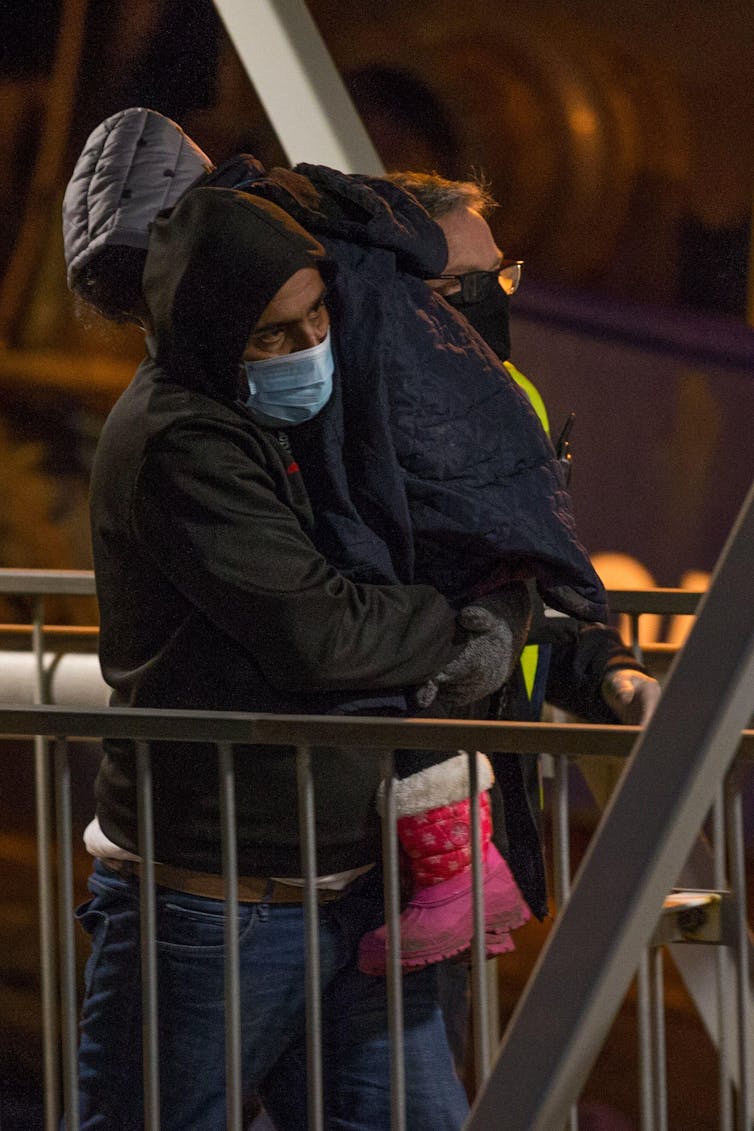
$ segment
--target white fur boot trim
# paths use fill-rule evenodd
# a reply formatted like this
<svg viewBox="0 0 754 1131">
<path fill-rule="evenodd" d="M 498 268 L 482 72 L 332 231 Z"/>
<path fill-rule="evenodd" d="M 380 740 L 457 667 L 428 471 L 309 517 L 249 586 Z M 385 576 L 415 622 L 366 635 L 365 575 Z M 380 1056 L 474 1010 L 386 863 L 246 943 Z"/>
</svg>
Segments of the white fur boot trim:
<svg viewBox="0 0 754 1131">
<path fill-rule="evenodd" d="M 424 811 L 466 799 L 470 796 L 469 771 L 469 757 L 464 750 L 456 755 L 407 777 L 395 780 L 396 813 L 398 817 L 415 815 Z M 492 767 L 486 755 L 476 751 L 478 793 L 484 792 L 490 788 L 494 779 Z M 377 792 L 376 807 L 379 814 L 384 815 L 385 782 L 381 782 Z"/>
</svg>

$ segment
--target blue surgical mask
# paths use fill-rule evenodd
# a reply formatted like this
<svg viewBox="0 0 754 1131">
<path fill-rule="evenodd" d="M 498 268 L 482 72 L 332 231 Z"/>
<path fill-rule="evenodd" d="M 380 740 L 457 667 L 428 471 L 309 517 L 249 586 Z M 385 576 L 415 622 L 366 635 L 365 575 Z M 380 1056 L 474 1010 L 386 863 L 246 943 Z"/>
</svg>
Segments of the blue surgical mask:
<svg viewBox="0 0 754 1131">
<path fill-rule="evenodd" d="M 327 403 L 331 396 L 334 367 L 330 330 L 321 343 L 308 349 L 258 361 L 245 361 L 242 364 L 251 394 L 245 404 L 260 423 L 276 427 L 300 424 L 315 417 Z"/>
</svg>

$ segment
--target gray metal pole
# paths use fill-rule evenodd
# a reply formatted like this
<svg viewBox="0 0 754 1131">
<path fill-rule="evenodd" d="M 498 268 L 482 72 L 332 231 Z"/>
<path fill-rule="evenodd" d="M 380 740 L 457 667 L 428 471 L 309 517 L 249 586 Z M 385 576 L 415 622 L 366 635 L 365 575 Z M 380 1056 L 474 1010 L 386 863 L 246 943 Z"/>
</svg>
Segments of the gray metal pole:
<svg viewBox="0 0 754 1131">
<path fill-rule="evenodd" d="M 35 802 L 39 889 L 38 897 L 39 915 L 41 995 L 43 1048 L 43 1067 L 46 1131 L 57 1131 L 60 1119 L 59 1080 L 60 1065 L 58 1044 L 59 1032 L 58 991 L 56 964 L 55 907 L 55 888 L 51 857 L 52 794 L 49 755 L 49 739 L 37 735 L 34 740 L 35 762 Z M 44 671 L 44 598 L 40 595 L 34 598 L 32 639 L 35 662 L 35 677 L 34 700 L 38 705 L 46 702 L 46 687 Z"/>
<path fill-rule="evenodd" d="M 74 930 L 73 885 L 71 779 L 67 741 L 58 739 L 55 748 L 55 786 L 59 863 L 59 918 L 62 1022 L 61 1029 L 63 1052 L 63 1079 L 66 1116 L 66 1131 L 79 1131 L 80 1122 L 79 1115 L 77 1061 L 77 1021 L 76 954 Z"/>
<path fill-rule="evenodd" d="M 653 1040 L 649 962 L 649 953 L 646 949 L 642 954 L 636 972 L 638 1048 L 640 1117 L 641 1131 L 655 1131 L 653 1097 L 654 1087 L 653 1064 L 654 1045 Z"/>
<path fill-rule="evenodd" d="M 555 795 L 553 802 L 553 865 L 555 900 L 558 911 L 562 911 L 568 900 L 571 888 L 570 817 L 570 765 L 568 756 L 554 756 L 554 773 L 553 782 Z M 566 1125 L 567 1131 L 578 1131 L 579 1118 L 576 1105 L 572 1105 Z"/>
<path fill-rule="evenodd" d="M 296 759 L 299 806 L 299 820 L 302 854 L 302 866 L 305 883 L 305 922 L 306 944 L 305 986 L 307 1026 L 307 1079 L 308 1125 L 314 1131 L 324 1131 L 323 1101 L 319 924 L 319 911 L 316 881 L 317 872 L 316 857 L 316 811 L 310 747 L 299 746 Z"/>
<path fill-rule="evenodd" d="M 159 1051 L 156 928 L 156 901 L 154 875 L 154 832 L 151 757 L 147 742 L 136 742 L 139 853 L 141 858 L 140 885 L 140 924 L 142 1003 L 142 1035 L 145 1125 L 152 1131 L 160 1131 Z"/>
<path fill-rule="evenodd" d="M 728 1005 L 730 997 L 730 967 L 727 948 L 720 946 L 715 948 L 714 962 L 717 1003 L 717 1031 L 720 1131 L 732 1131 L 733 1121 L 730 1062 L 731 1054 L 728 1021 Z M 714 889 L 720 891 L 728 887 L 727 868 L 725 812 L 725 785 L 721 782 L 712 811 L 713 872 Z"/>
<path fill-rule="evenodd" d="M 560 912 L 564 908 L 570 895 L 571 877 L 569 811 L 569 758 L 563 755 L 554 757 L 554 766 L 553 837 L 553 863 L 555 904 Z"/>
<path fill-rule="evenodd" d="M 391 1131 L 406 1131 L 406 1078 L 404 1052 L 404 1039 L 400 924 L 400 890 L 396 803 L 394 783 L 394 754 L 390 751 L 382 754 L 380 767 L 384 788 L 384 814 L 382 820 L 383 862 L 386 922 L 388 930 L 387 981 L 389 1031 L 390 1035 L 391 1093 Z"/>
<path fill-rule="evenodd" d="M 279 140 L 291 163 L 306 161 L 327 165 L 345 172 L 381 174 L 383 166 L 305 3 L 301 0 L 215 0 L 215 5 L 245 69 L 256 90 Z"/>
<path fill-rule="evenodd" d="M 668 1123 L 667 1100 L 667 1068 L 664 988 L 664 956 L 662 947 L 658 947 L 654 952 L 650 952 L 650 963 L 653 967 L 652 975 L 654 1049 L 655 1064 L 654 1071 L 655 1106 L 655 1117 L 658 1131 L 667 1131 Z"/>
<path fill-rule="evenodd" d="M 469 792 L 471 804 L 472 877 L 473 935 L 471 953 L 471 978 L 472 984 L 475 1077 L 477 1088 L 481 1087 L 489 1072 L 491 1060 L 491 1045 L 489 1027 L 489 1012 L 487 1000 L 487 984 L 485 918 L 483 878 L 484 863 L 481 854 L 481 833 L 480 810 L 478 799 L 478 778 L 476 752 L 472 751 L 468 756 Z"/>
<path fill-rule="evenodd" d="M 226 1073 L 226 1118 L 229 1131 L 243 1131 L 242 1118 L 242 1097 L 239 936 L 237 842 L 233 746 L 223 742 L 218 748 L 222 862 L 224 883 L 225 920 L 224 931 L 225 950 L 224 955 L 225 1045 Z"/>
<path fill-rule="evenodd" d="M 750 1131 L 752 1102 L 751 1093 L 749 1034 L 751 1000 L 745 852 L 743 833 L 743 815 L 740 777 L 737 766 L 730 774 L 727 785 L 728 797 L 727 807 L 728 827 L 727 843 L 730 860 L 730 876 L 732 889 L 735 894 L 736 922 L 735 950 L 737 978 L 736 987 L 736 1003 L 737 1007 L 739 1080 L 737 1112 L 737 1124 L 740 1131 Z"/>
</svg>

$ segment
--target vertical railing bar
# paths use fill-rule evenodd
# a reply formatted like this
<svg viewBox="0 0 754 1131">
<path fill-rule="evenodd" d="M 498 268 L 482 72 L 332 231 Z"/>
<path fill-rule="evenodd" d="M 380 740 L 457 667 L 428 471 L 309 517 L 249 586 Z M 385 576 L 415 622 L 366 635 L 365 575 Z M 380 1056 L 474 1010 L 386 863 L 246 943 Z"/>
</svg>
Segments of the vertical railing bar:
<svg viewBox="0 0 754 1131">
<path fill-rule="evenodd" d="M 473 914 L 472 967 L 472 987 L 475 1079 L 477 1088 L 481 1087 L 489 1072 L 491 1058 L 487 985 L 485 921 L 483 878 L 484 865 L 481 855 L 481 830 L 477 755 L 475 751 L 468 754 L 468 769 L 471 825 Z"/>
<path fill-rule="evenodd" d="M 731 1051 L 728 1025 L 730 989 L 729 965 L 727 947 L 720 945 L 715 948 L 715 978 L 717 1005 L 717 1030 L 719 1109 L 720 1131 L 733 1131 L 733 1118 L 731 1075 Z M 722 782 L 718 789 L 712 809 L 713 886 L 718 892 L 728 888 L 724 787 Z"/>
<path fill-rule="evenodd" d="M 225 902 L 224 941 L 225 1060 L 226 1066 L 226 1118 L 229 1131 L 242 1131 L 242 1080 L 241 1057 L 239 924 L 238 891 L 238 871 L 234 765 L 233 746 L 228 743 L 219 743 L 218 748 L 222 864 Z"/>
<path fill-rule="evenodd" d="M 721 945 L 715 948 L 715 974 L 718 1002 L 718 1036 L 724 1035 L 724 1044 L 718 1044 L 719 1118 L 719 1131 L 733 1131 L 733 1109 L 731 1075 L 731 1055 L 726 1008 L 730 999 L 730 984 L 728 958 L 725 947 Z"/>
<path fill-rule="evenodd" d="M 159 1060 L 157 980 L 156 916 L 156 903 L 154 869 L 154 831 L 151 757 L 148 744 L 143 741 L 136 741 L 138 835 L 141 861 L 140 876 L 140 926 L 142 1001 L 142 1033 L 145 1125 L 152 1131 L 160 1131 Z"/>
<path fill-rule="evenodd" d="M 554 772 L 553 781 L 555 794 L 553 809 L 553 872 L 555 901 L 557 910 L 562 911 L 570 895 L 571 877 L 570 838 L 569 823 L 569 760 L 566 754 L 554 757 Z M 573 1105 L 569 1113 L 568 1126 L 569 1131 L 578 1131 L 579 1122 L 577 1106 Z"/>
<path fill-rule="evenodd" d="M 307 1047 L 307 1096 L 308 1126 L 313 1131 L 324 1131 L 320 969 L 319 911 L 317 886 L 316 827 L 315 798 L 310 747 L 298 746 L 296 754 L 302 869 L 305 882 L 304 901 L 305 937 L 306 941 L 305 980 Z"/>
<path fill-rule="evenodd" d="M 735 765 L 728 777 L 727 820 L 728 846 L 730 857 L 730 874 L 732 889 L 735 894 L 736 924 L 736 941 L 735 945 L 737 978 L 736 985 L 738 1036 L 739 1085 L 737 1112 L 739 1131 L 751 1131 L 751 1088 L 749 1050 L 749 1013 L 751 992 L 750 988 L 748 923 L 742 795 L 740 781 L 740 766 Z"/>
<path fill-rule="evenodd" d="M 57 1006 L 57 982 L 55 936 L 54 880 L 51 862 L 52 838 L 50 829 L 52 796 L 49 761 L 49 741 L 41 736 L 35 736 L 34 743 L 35 765 L 35 806 L 37 830 L 39 926 L 40 946 L 40 982 L 43 1046 L 45 1113 L 45 1131 L 57 1131 L 60 1122 L 59 1105 L 59 1054 L 58 1043 L 59 1021 Z"/>
<path fill-rule="evenodd" d="M 664 976 L 663 949 L 658 946 L 650 956 L 653 966 L 653 993 L 655 1070 L 654 1074 L 655 1094 L 655 1117 L 658 1131 L 667 1131 L 667 1077 L 666 1054 L 666 1037 L 664 1003 Z"/>
<path fill-rule="evenodd" d="M 654 1093 L 653 1054 L 653 1033 L 651 1020 L 651 996 L 649 966 L 649 949 L 643 950 L 636 973 L 637 997 L 637 1013 L 639 1081 L 640 1121 L 641 1131 L 654 1131 L 655 1122 L 653 1105 Z"/>
<path fill-rule="evenodd" d="M 391 1131 L 406 1131 L 406 1086 L 404 1044 L 400 922 L 400 881 L 393 751 L 387 751 L 381 755 L 380 766 L 384 789 L 384 812 L 382 820 L 383 864 L 386 920 L 388 941 L 387 968 L 388 1021 L 390 1038 L 391 1098 Z"/>
<path fill-rule="evenodd" d="M 643 652 L 640 641 L 640 619 L 641 613 L 630 613 L 630 635 L 631 633 L 630 647 L 633 655 L 639 662 L 643 662 Z"/>
<path fill-rule="evenodd" d="M 553 864 L 555 900 L 558 910 L 562 910 L 567 902 L 570 892 L 570 854 L 569 831 L 569 763 L 567 755 L 557 755 L 554 760 L 554 776 L 555 802 L 553 808 Z"/>
<path fill-rule="evenodd" d="M 58 737 L 55 744 L 55 788 L 57 837 L 59 860 L 58 895 L 59 901 L 60 973 L 62 1015 L 61 1025 L 64 1098 L 67 1131 L 79 1131 L 78 1079 L 77 1070 L 77 1001 L 73 895 L 74 880 L 73 871 L 73 840 L 70 767 L 67 739 Z"/>
<path fill-rule="evenodd" d="M 60 1067 L 58 1042 L 59 1024 L 55 929 L 55 904 L 54 881 L 51 860 L 52 843 L 51 828 L 51 814 L 52 804 L 48 740 L 42 736 L 34 736 L 35 773 L 35 806 L 37 830 L 39 931 L 40 935 L 40 983 L 42 1024 L 45 1131 L 57 1131 L 60 1120 L 60 1106 L 59 1083 Z M 47 700 L 44 667 L 44 596 L 34 596 L 32 615 L 32 641 L 35 663 L 34 703 L 41 705 Z"/>
</svg>

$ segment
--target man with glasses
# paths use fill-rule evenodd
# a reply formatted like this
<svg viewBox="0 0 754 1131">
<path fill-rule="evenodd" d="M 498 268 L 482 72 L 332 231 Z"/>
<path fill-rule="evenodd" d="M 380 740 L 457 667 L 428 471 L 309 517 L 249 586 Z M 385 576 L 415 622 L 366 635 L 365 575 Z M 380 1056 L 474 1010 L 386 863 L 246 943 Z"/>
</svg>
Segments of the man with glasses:
<svg viewBox="0 0 754 1131">
<path fill-rule="evenodd" d="M 448 249 L 448 260 L 445 272 L 427 283 L 467 319 L 503 363 L 506 370 L 527 394 L 545 430 L 549 433 L 549 422 L 544 403 L 535 385 L 510 363 L 510 299 L 518 290 L 522 276 L 523 260 L 503 258 L 486 218 L 496 203 L 486 188 L 477 182 L 448 181 L 440 176 L 407 172 L 392 174 L 389 179 L 414 195 L 445 233 Z M 562 690 L 562 676 L 554 680 L 547 699 L 583 716 L 598 715 L 593 721 L 604 721 L 605 705 L 625 723 L 648 723 L 659 696 L 659 684 L 644 674 L 644 667 L 627 654 L 616 633 L 600 625 L 596 627 L 581 626 L 581 632 L 600 640 L 606 649 L 601 677 L 588 690 L 571 685 L 569 693 Z M 567 479 L 571 473 L 570 445 L 564 441 L 558 452 Z M 616 668 L 616 660 L 626 661 L 625 669 Z"/>
<path fill-rule="evenodd" d="M 534 593 L 535 622 L 515 676 L 502 690 L 495 710 L 502 719 L 539 720 L 545 700 L 590 722 L 648 723 L 660 696 L 660 686 L 626 648 L 617 631 L 604 625 L 589 625 L 563 617 L 546 617 Z M 503 257 L 486 218 L 497 205 L 484 183 L 451 181 L 434 174 L 402 172 L 390 175 L 390 180 L 413 195 L 442 229 L 448 245 L 448 261 L 444 272 L 427 283 L 472 324 L 529 398 L 545 431 L 550 432 L 545 404 L 534 384 L 511 364 L 510 301 L 521 283 L 523 261 Z M 506 784 L 506 822 L 510 828 L 508 852 L 514 871 L 533 909 L 544 911 L 544 873 L 538 853 L 533 852 L 538 839 L 539 784 L 532 759 L 502 755 L 494 757 L 497 777 Z M 567 479 L 571 470 L 570 448 L 564 440 L 557 452 Z M 520 777 L 529 789 L 516 788 Z"/>
</svg>

